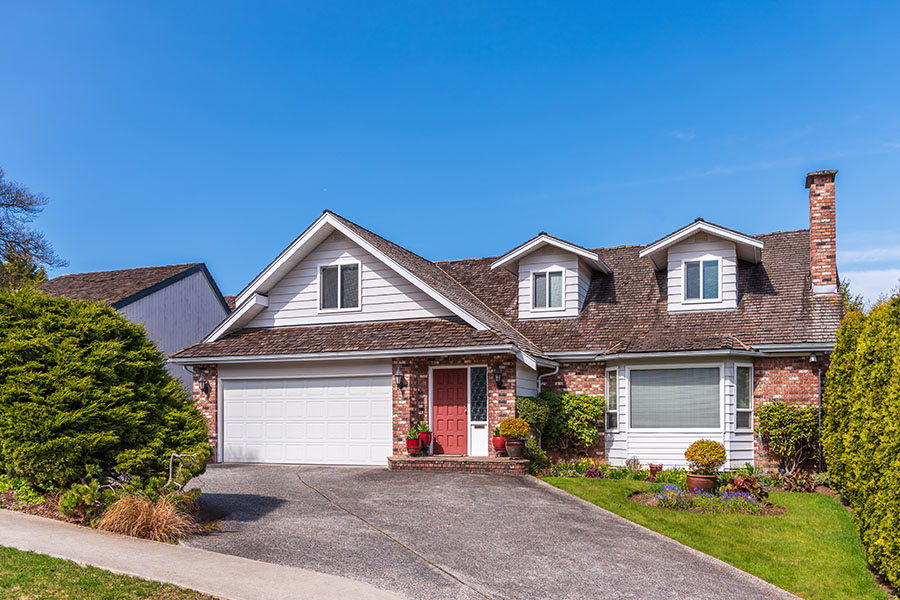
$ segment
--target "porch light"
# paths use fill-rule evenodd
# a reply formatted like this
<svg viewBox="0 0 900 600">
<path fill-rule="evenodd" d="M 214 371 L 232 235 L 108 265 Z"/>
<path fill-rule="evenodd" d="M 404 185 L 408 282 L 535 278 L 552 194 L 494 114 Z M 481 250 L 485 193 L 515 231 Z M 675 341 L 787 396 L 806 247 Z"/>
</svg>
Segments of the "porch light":
<svg viewBox="0 0 900 600">
<path fill-rule="evenodd" d="M 496 367 L 493 372 L 493 376 L 497 389 L 505 389 L 505 387 L 502 383 L 502 372 L 500 367 Z"/>
<path fill-rule="evenodd" d="M 201 374 L 198 380 L 199 391 L 208 398 L 211 390 L 210 386 L 206 378 L 205 374 Z"/>
<path fill-rule="evenodd" d="M 394 374 L 396 385 L 398 389 L 403 390 L 408 386 L 408 384 L 404 376 L 399 367 L 398 367 Z"/>
</svg>

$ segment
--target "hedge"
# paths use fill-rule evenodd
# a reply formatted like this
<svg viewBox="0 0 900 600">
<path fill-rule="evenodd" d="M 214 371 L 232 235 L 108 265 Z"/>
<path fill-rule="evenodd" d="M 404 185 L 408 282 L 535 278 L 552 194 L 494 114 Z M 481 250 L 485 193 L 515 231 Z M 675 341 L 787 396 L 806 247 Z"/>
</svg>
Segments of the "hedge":
<svg viewBox="0 0 900 600">
<path fill-rule="evenodd" d="M 148 338 L 142 326 L 133 324 L 107 305 L 47 297 L 34 289 L 29 288 L 0 294 L 0 471 L 40 489 L 62 488 L 93 477 L 120 479 L 159 477 L 167 473 L 171 452 L 194 453 L 205 460 L 210 451 L 204 419 L 191 403 L 180 382 L 172 378 L 165 369 L 166 358 Z"/>
<path fill-rule="evenodd" d="M 555 447 L 564 452 L 573 451 L 588 451 L 599 443 L 605 407 L 605 402 L 602 396 L 579 395 L 567 393 L 561 394 L 549 389 L 541 392 L 538 397 L 520 397 L 516 399 L 516 413 L 528 423 L 543 448 Z"/>
<path fill-rule="evenodd" d="M 895 586 L 900 585 L 900 498 L 900 294 L 889 301 L 876 305 L 868 315 L 854 311 L 849 313 L 840 327 L 831 361 L 824 398 L 825 413 L 822 436 L 823 449 L 832 483 L 851 506 L 869 562 Z"/>
</svg>

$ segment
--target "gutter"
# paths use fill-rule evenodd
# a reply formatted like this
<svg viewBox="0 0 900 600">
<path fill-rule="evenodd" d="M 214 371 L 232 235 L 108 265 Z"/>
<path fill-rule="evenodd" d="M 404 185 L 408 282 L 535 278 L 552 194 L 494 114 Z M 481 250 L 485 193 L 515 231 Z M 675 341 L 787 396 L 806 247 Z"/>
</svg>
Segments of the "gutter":
<svg viewBox="0 0 900 600">
<path fill-rule="evenodd" d="M 800 344 L 766 344 L 752 345 L 750 350 L 725 349 L 713 350 L 679 351 L 605 354 L 596 351 L 586 352 L 581 351 L 573 352 L 551 352 L 547 354 L 554 360 L 565 362 L 599 362 L 617 360 L 665 358 L 685 358 L 709 356 L 763 357 L 785 355 L 806 355 L 812 353 L 830 353 L 834 347 L 834 343 L 804 343 Z"/>
</svg>

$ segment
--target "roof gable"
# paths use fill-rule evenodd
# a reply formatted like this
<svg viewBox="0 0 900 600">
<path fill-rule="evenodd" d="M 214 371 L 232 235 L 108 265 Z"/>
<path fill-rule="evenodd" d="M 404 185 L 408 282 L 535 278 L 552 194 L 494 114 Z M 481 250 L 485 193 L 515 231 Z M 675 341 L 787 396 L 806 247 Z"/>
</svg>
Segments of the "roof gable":
<svg viewBox="0 0 900 600">
<path fill-rule="evenodd" d="M 738 257 L 742 260 L 753 263 L 759 263 L 761 259 L 761 252 L 764 246 L 762 241 L 730 229 L 697 218 L 694 222 L 653 243 L 641 250 L 639 257 L 643 258 L 649 256 L 657 269 L 664 269 L 667 265 L 667 250 L 672 246 L 689 238 L 697 233 L 702 232 L 731 241 L 736 244 Z"/>
<path fill-rule="evenodd" d="M 542 232 L 541 233 L 495 260 L 491 265 L 491 269 L 504 268 L 514 273 L 513 266 L 522 258 L 542 248 L 549 246 L 574 254 L 582 259 L 595 270 L 607 274 L 612 272 L 608 265 L 595 252 Z"/>
</svg>

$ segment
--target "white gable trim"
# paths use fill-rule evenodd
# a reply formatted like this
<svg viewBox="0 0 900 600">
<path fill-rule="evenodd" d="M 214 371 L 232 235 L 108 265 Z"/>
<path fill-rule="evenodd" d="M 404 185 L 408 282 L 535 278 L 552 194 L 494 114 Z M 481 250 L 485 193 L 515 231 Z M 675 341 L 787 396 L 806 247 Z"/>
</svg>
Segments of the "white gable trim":
<svg viewBox="0 0 900 600">
<path fill-rule="evenodd" d="M 338 231 L 403 277 L 437 302 L 478 330 L 488 330 L 487 326 L 447 298 L 351 230 L 328 212 L 324 213 L 248 285 L 236 298 L 236 311 L 213 332 L 206 341 L 212 341 L 237 328 L 238 314 L 245 303 L 262 289 L 269 290 L 288 272 L 292 259 L 314 240 L 325 226 Z M 216 338 L 212 337 L 221 329 Z"/>
<path fill-rule="evenodd" d="M 260 312 L 269 305 L 268 297 L 260 294 L 254 294 L 250 299 L 236 308 L 234 312 L 210 333 L 203 341 L 206 342 L 213 342 L 220 338 L 232 329 L 242 326 L 248 322 Z"/>
<path fill-rule="evenodd" d="M 737 245 L 750 250 L 753 258 L 752 262 L 758 263 L 761 259 L 761 251 L 764 246 L 763 242 L 754 238 L 728 230 L 704 221 L 696 221 L 690 225 L 664 238 L 643 250 L 639 254 L 640 259 L 649 256 L 658 270 L 667 266 L 667 257 L 663 252 L 669 247 L 699 232 L 703 232 L 732 241 Z"/>
<path fill-rule="evenodd" d="M 597 254 L 541 233 L 536 237 L 507 253 L 492 263 L 491 269 L 502 267 L 506 268 L 509 264 L 516 262 L 521 258 L 545 245 L 550 245 L 583 258 L 594 268 L 606 274 L 611 274 L 612 270 L 608 266 Z"/>
</svg>

